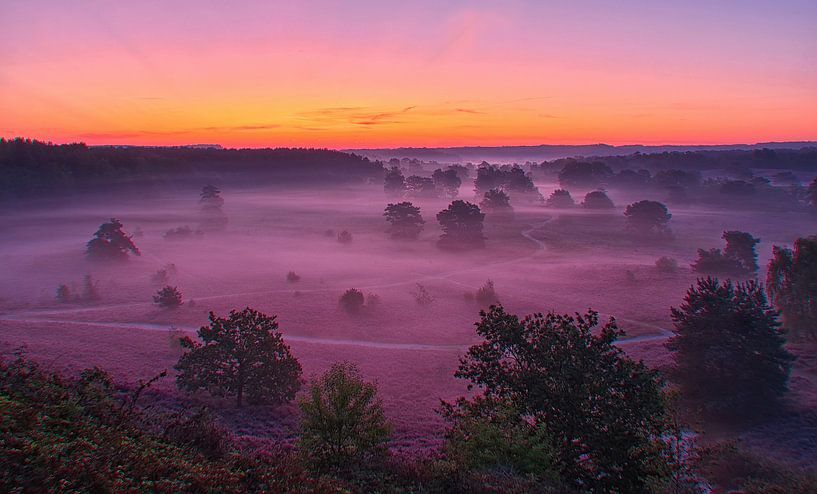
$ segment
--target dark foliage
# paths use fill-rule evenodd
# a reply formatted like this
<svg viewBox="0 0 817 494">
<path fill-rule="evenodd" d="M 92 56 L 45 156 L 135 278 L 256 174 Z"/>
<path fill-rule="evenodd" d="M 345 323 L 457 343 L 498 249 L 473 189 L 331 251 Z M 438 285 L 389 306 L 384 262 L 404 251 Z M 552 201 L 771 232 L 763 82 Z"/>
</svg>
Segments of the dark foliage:
<svg viewBox="0 0 817 494">
<path fill-rule="evenodd" d="M 624 213 L 627 220 L 627 224 L 629 229 L 634 232 L 642 235 L 653 236 L 663 236 L 668 235 L 670 231 L 668 224 L 672 216 L 665 205 L 659 202 L 647 200 L 642 200 L 627 206 Z"/>
<path fill-rule="evenodd" d="M 300 275 L 293 271 L 289 271 L 287 274 L 286 279 L 288 282 L 292 283 L 300 281 L 301 277 Z"/>
<path fill-rule="evenodd" d="M 203 389 L 216 396 L 235 395 L 237 407 L 242 407 L 245 393 L 250 403 L 279 403 L 292 400 L 300 385 L 301 366 L 282 339 L 275 316 L 267 316 L 248 307 L 240 311 L 231 311 L 226 319 L 217 317 L 213 312 L 209 313 L 210 325 L 201 327 L 198 331 L 199 343 L 187 336 L 181 339 L 181 347 L 186 350 L 174 368 L 179 372 L 176 380 L 179 388 L 191 392 Z"/>
<path fill-rule="evenodd" d="M 655 264 L 657 269 L 661 272 L 669 273 L 673 273 L 677 271 L 678 267 L 677 261 L 673 258 L 665 256 L 663 256 L 656 260 Z"/>
<path fill-rule="evenodd" d="M 65 284 L 59 284 L 56 290 L 56 298 L 58 302 L 63 303 L 68 303 L 73 301 L 71 292 L 69 287 Z"/>
<path fill-rule="evenodd" d="M 484 193 L 483 198 L 479 205 L 482 210 L 491 213 L 500 213 L 511 212 L 513 209 L 510 203 L 510 198 L 503 190 L 494 188 L 496 189 L 491 189 Z"/>
<path fill-rule="evenodd" d="M 761 241 L 747 232 L 734 231 L 724 231 L 722 237 L 726 242 L 726 246 L 722 253 L 720 249 L 712 249 L 708 250 L 698 249 L 698 259 L 691 265 L 695 271 L 704 273 L 734 275 L 738 276 L 754 274 L 758 269 L 755 245 Z"/>
<path fill-rule="evenodd" d="M 667 341 L 666 346 L 673 354 L 676 376 L 685 397 L 700 406 L 705 412 L 736 416 L 757 414 L 775 406 L 786 391 L 790 368 L 794 358 L 785 348 L 785 339 L 776 312 L 768 304 L 762 288 L 755 281 L 733 284 L 729 279 L 722 284 L 715 278 L 698 279 L 697 284 L 689 289 L 682 305 L 671 309 L 675 335 Z"/>
<path fill-rule="evenodd" d="M 402 202 L 394 204 L 388 204 L 385 210 L 384 215 L 387 221 L 391 224 L 390 233 L 391 237 L 397 239 L 416 239 L 419 235 L 423 228 L 424 221 L 420 213 L 420 208 L 415 206 L 410 202 Z"/>
<path fill-rule="evenodd" d="M 777 246 L 773 246 L 773 257 L 770 261 L 767 269 L 766 284 L 771 301 L 781 312 L 786 327 L 792 330 L 799 336 L 817 337 L 817 235 L 805 238 L 800 238 L 795 241 L 793 250 Z"/>
<path fill-rule="evenodd" d="M 522 320 L 496 306 L 487 312 L 483 312 L 475 330 L 485 341 L 470 348 L 455 375 L 482 389 L 484 399 L 513 404 L 516 422 L 544 428 L 553 442 L 555 462 L 561 477 L 582 490 L 593 492 L 644 492 L 648 477 L 661 474 L 660 458 L 661 442 L 657 439 L 666 431 L 665 408 L 661 380 L 641 363 L 632 361 L 613 343 L 622 333 L 612 319 L 598 334 L 592 334 L 598 323 L 598 314 L 592 311 L 575 317 L 550 313 L 527 316 Z M 443 408 L 449 418 L 455 410 L 477 405 L 462 398 L 455 404 Z"/>
<path fill-rule="evenodd" d="M 393 166 L 387 170 L 384 176 L 384 191 L 388 197 L 402 197 L 406 190 L 406 185 L 404 176 L 400 169 L 396 166 Z"/>
<path fill-rule="evenodd" d="M 456 169 L 449 168 L 445 170 L 437 169 L 433 172 L 432 177 L 436 188 L 444 193 L 446 197 L 452 199 L 456 197 L 462 182 L 458 174 Z"/>
<path fill-rule="evenodd" d="M 812 207 L 817 208 L 817 178 L 816 176 L 809 185 L 807 189 L 807 196 L 808 200 Z"/>
<path fill-rule="evenodd" d="M 438 243 L 441 248 L 459 249 L 480 248 L 485 246 L 485 239 L 483 232 L 485 214 L 481 212 L 477 205 L 460 200 L 455 200 L 446 209 L 439 212 L 436 217 L 442 228 L 443 232 Z"/>
<path fill-rule="evenodd" d="M 114 260 L 119 261 L 127 259 L 129 253 L 136 256 L 140 256 L 140 252 L 133 242 L 130 236 L 123 232 L 123 224 L 115 218 L 111 218 L 109 222 L 103 223 L 94 234 L 94 237 L 87 244 L 87 254 L 89 258 L 96 260 L 110 261 Z"/>
<path fill-rule="evenodd" d="M 491 280 L 487 280 L 481 287 L 477 289 L 474 295 L 475 300 L 483 307 L 499 304 L 500 303 L 498 295 L 495 289 L 495 283 Z"/>
<path fill-rule="evenodd" d="M 353 239 L 353 237 L 351 233 L 347 230 L 343 230 L 338 233 L 336 238 L 338 242 L 345 244 L 351 243 Z"/>
<path fill-rule="evenodd" d="M 431 178 L 414 175 L 406 178 L 405 182 L 407 193 L 413 197 L 423 197 L 428 198 L 437 197 L 438 193 L 434 182 Z"/>
<path fill-rule="evenodd" d="M 574 186 L 585 187 L 598 187 L 605 184 L 613 175 L 612 169 L 608 165 L 598 161 L 590 162 L 570 161 L 564 165 L 558 176 L 560 184 L 564 187 Z"/>
<path fill-rule="evenodd" d="M 483 162 L 477 170 L 477 176 L 475 180 L 475 190 L 479 196 L 492 189 L 500 189 L 512 195 L 516 193 L 523 196 L 528 195 L 538 196 L 538 191 L 534 185 L 531 176 L 524 171 L 521 167 L 515 166 L 507 166 L 499 167 Z"/>
</svg>

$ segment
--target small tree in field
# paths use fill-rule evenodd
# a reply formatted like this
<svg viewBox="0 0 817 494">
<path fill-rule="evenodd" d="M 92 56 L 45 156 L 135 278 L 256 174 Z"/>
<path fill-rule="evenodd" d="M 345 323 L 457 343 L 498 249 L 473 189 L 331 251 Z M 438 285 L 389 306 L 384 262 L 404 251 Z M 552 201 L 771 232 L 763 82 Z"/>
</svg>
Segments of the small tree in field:
<svg viewBox="0 0 817 494">
<path fill-rule="evenodd" d="M 354 288 L 350 288 L 342 294 L 339 300 L 339 304 L 348 312 L 353 313 L 357 313 L 361 311 L 365 303 L 365 297 L 363 292 Z"/>
<path fill-rule="evenodd" d="M 517 424 L 517 428 L 508 432 L 519 441 L 540 449 L 540 461 L 550 462 L 539 466 L 556 465 L 562 478 L 575 483 L 584 492 L 645 492 L 648 477 L 661 473 L 661 437 L 667 431 L 665 402 L 661 381 L 656 372 L 628 358 L 614 342 L 622 333 L 613 319 L 597 332 L 598 314 L 592 311 L 574 317 L 551 313 L 530 315 L 521 320 L 498 305 L 480 313 L 481 319 L 475 326 L 483 341 L 471 347 L 461 361 L 455 377 L 470 380 L 469 389 L 477 385 L 483 392 L 469 399 L 461 398 L 453 405 L 443 405 L 444 415 L 454 419 L 455 426 L 461 423 L 456 414 L 474 419 L 471 409 L 480 405 L 479 400 L 488 400 L 509 405 L 503 407 L 499 430 L 505 430 L 511 424 Z M 512 451 L 522 454 L 517 445 Z"/>
<path fill-rule="evenodd" d="M 103 223 L 94 234 L 94 237 L 87 244 L 87 254 L 89 258 L 96 260 L 124 260 L 128 258 L 129 253 L 136 256 L 140 256 L 140 252 L 133 242 L 130 236 L 125 233 L 122 229 L 124 225 L 117 219 L 111 218 L 109 222 Z"/>
<path fill-rule="evenodd" d="M 705 273 L 735 275 L 747 275 L 755 273 L 758 269 L 755 245 L 761 241 L 747 232 L 735 231 L 724 231 L 722 237 L 726 242 L 726 247 L 722 253 L 720 249 L 711 249 L 707 251 L 703 249 L 698 249 L 698 259 L 691 266 L 695 271 Z"/>
<path fill-rule="evenodd" d="M 509 213 L 513 211 L 508 194 L 499 188 L 495 188 L 489 190 L 485 193 L 481 202 L 480 203 L 480 208 L 485 211 L 492 213 Z"/>
<path fill-rule="evenodd" d="M 563 189 L 557 189 L 552 192 L 550 196 L 546 202 L 546 206 L 552 208 L 571 208 L 575 206 L 575 202 L 568 191 Z"/>
<path fill-rule="evenodd" d="M 646 200 L 644 200 L 628 205 L 624 213 L 627 220 L 627 225 L 631 231 L 644 235 L 666 235 L 670 233 L 668 224 L 672 216 L 665 205 L 659 202 Z"/>
<path fill-rule="evenodd" d="M 63 303 L 68 303 L 72 301 L 72 297 L 70 289 L 66 284 L 59 284 L 56 293 L 56 297 L 58 302 Z"/>
<path fill-rule="evenodd" d="M 337 241 L 343 244 L 348 244 L 352 242 L 353 238 L 352 234 L 347 230 L 341 230 L 337 235 Z"/>
<path fill-rule="evenodd" d="M 282 339 L 275 316 L 268 316 L 248 307 L 240 311 L 231 311 L 226 319 L 218 317 L 211 311 L 209 315 L 210 325 L 201 327 L 198 331 L 199 343 L 186 336 L 179 341 L 185 351 L 176 365 L 178 387 L 189 392 L 205 389 L 215 396 L 235 395 L 237 407 L 241 407 L 246 393 L 249 403 L 277 403 L 292 400 L 300 386 L 301 366 Z"/>
<path fill-rule="evenodd" d="M 384 215 L 387 221 L 391 224 L 390 233 L 393 239 L 417 239 L 423 228 L 424 221 L 420 213 L 420 208 L 415 206 L 410 202 L 403 202 L 394 204 L 388 204 L 385 210 Z"/>
<path fill-rule="evenodd" d="M 365 381 L 356 367 L 347 363 L 336 363 L 318 379 L 312 381 L 308 394 L 299 400 L 299 407 L 302 413 L 301 434 L 298 443 L 299 449 L 308 461 L 320 469 L 348 467 L 386 453 L 385 444 L 390 434 L 390 427 L 386 420 L 381 401 L 377 397 L 377 385 Z"/>
<path fill-rule="evenodd" d="M 582 207 L 586 209 L 614 209 L 614 204 L 604 191 L 599 190 L 590 192 L 586 195 L 582 204 Z"/>
<path fill-rule="evenodd" d="M 168 285 L 159 290 L 153 298 L 154 302 L 160 307 L 170 309 L 180 307 L 183 303 L 182 293 L 176 287 Z"/>
<path fill-rule="evenodd" d="M 773 247 L 773 258 L 768 265 L 766 286 L 771 300 L 780 311 L 787 328 L 791 329 L 799 335 L 806 335 L 813 336 L 817 335 L 817 235 L 805 238 L 800 238 L 795 241 L 793 250 L 777 246 Z"/>
<path fill-rule="evenodd" d="M 439 247 L 448 248 L 463 249 L 484 247 L 485 239 L 483 232 L 485 214 L 481 212 L 477 205 L 460 200 L 455 200 L 444 210 L 439 212 L 436 217 L 442 228 L 443 232 L 438 243 Z"/>
<path fill-rule="evenodd" d="M 708 411 L 738 415 L 754 413 L 774 405 L 787 390 L 787 382 L 793 357 L 784 347 L 785 339 L 776 312 L 768 304 L 762 289 L 755 281 L 733 284 L 729 279 L 722 284 L 715 277 L 697 280 L 697 286 L 691 287 L 680 307 L 671 309 L 675 335 L 667 341 L 666 346 L 673 353 L 678 381 L 685 396 L 699 403 Z"/>
</svg>

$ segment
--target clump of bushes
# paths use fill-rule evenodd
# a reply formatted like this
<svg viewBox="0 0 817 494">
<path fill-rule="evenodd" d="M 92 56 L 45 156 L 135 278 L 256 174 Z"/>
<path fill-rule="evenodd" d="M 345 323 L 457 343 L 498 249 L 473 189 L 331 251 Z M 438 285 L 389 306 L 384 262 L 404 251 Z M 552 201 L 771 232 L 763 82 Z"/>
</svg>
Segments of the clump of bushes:
<svg viewBox="0 0 817 494">
<path fill-rule="evenodd" d="M 69 285 L 64 283 L 59 285 L 56 290 L 56 298 L 58 302 L 63 303 L 79 302 L 82 303 L 92 303 L 100 300 L 101 298 L 98 287 L 98 281 L 94 280 L 90 274 L 86 274 L 83 280 L 81 293 L 77 295 L 74 294 L 76 290 L 72 290 Z"/>
<path fill-rule="evenodd" d="M 482 306 L 496 305 L 500 303 L 499 298 L 496 292 L 494 282 L 491 280 L 487 280 L 484 285 L 477 289 L 473 296 L 476 301 Z"/>
<path fill-rule="evenodd" d="M 171 309 L 181 306 L 183 303 L 182 293 L 177 287 L 168 285 L 158 291 L 156 295 L 153 298 L 155 304 L 162 308 Z"/>
<path fill-rule="evenodd" d="M 614 204 L 604 191 L 600 190 L 590 192 L 586 195 L 582 204 L 582 207 L 586 209 L 614 209 Z"/>
<path fill-rule="evenodd" d="M 177 266 L 173 263 L 169 263 L 164 266 L 158 270 L 151 277 L 151 281 L 156 284 L 161 285 L 166 285 L 170 280 L 172 276 L 176 275 L 177 271 Z"/>
<path fill-rule="evenodd" d="M 547 207 L 556 208 L 571 208 L 575 206 L 575 202 L 568 191 L 563 189 L 555 189 L 545 203 Z"/>
<path fill-rule="evenodd" d="M 293 271 L 289 271 L 287 274 L 286 279 L 289 282 L 296 282 L 300 280 L 301 276 L 297 274 L 297 273 Z"/>
<path fill-rule="evenodd" d="M 662 256 L 656 260 L 655 265 L 658 271 L 666 273 L 673 273 L 677 271 L 678 267 L 678 263 L 674 258 L 666 256 Z"/>
<path fill-rule="evenodd" d="M 365 303 L 365 298 L 363 292 L 354 288 L 350 288 L 343 293 L 340 298 L 339 301 L 340 306 L 348 312 L 353 313 L 357 313 L 361 311 Z"/>
</svg>

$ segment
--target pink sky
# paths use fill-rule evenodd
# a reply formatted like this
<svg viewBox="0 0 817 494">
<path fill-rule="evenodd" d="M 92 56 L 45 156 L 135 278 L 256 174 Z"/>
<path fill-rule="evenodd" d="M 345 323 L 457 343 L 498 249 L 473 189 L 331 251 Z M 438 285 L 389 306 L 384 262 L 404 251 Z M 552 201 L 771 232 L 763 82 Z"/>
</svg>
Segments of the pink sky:
<svg viewBox="0 0 817 494">
<path fill-rule="evenodd" d="M 529 144 L 546 143 L 723 143 L 817 139 L 817 1 L 724 1 L 720 2 L 600 1 L 551 2 L 533 1 L 479 2 L 211 2 L 47 2 L 6 0 L 0 18 L 0 135 L 30 137 L 59 142 L 150 144 L 219 143 L 228 146 L 288 146 L 359 147 Z"/>
</svg>

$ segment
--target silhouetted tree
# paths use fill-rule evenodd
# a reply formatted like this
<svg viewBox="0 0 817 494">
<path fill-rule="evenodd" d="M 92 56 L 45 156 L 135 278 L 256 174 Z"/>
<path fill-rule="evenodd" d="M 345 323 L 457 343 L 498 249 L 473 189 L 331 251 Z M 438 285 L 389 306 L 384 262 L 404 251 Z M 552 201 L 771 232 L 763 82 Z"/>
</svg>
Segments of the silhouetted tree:
<svg viewBox="0 0 817 494">
<path fill-rule="evenodd" d="M 414 197 L 437 197 L 437 191 L 434 182 L 431 178 L 413 175 L 408 177 L 407 177 L 405 181 L 407 193 Z"/>
<path fill-rule="evenodd" d="M 393 166 L 387 170 L 384 177 L 384 191 L 388 197 L 402 197 L 406 190 L 406 185 L 404 176 L 398 166 Z"/>
<path fill-rule="evenodd" d="M 813 336 L 817 335 L 817 235 L 805 238 L 800 238 L 795 241 L 793 250 L 777 246 L 773 246 L 773 257 L 770 261 L 767 270 L 766 285 L 771 300 L 781 312 L 786 327 L 802 335 L 806 334 Z"/>
<path fill-rule="evenodd" d="M 646 200 L 642 200 L 627 206 L 624 213 L 627 220 L 628 227 L 634 232 L 645 235 L 664 235 L 669 233 L 668 223 L 672 216 L 668 211 L 666 206 L 659 202 Z"/>
<path fill-rule="evenodd" d="M 289 282 L 293 283 L 299 281 L 300 281 L 301 277 L 300 275 L 293 271 L 289 271 L 287 274 L 286 279 Z"/>
<path fill-rule="evenodd" d="M 477 205 L 460 200 L 455 200 L 446 209 L 439 212 L 436 217 L 442 228 L 443 232 L 438 243 L 439 247 L 460 249 L 467 248 L 480 248 L 485 246 L 485 239 L 483 232 L 484 213 L 482 213 Z"/>
<path fill-rule="evenodd" d="M 341 243 L 347 244 L 351 242 L 352 242 L 353 238 L 351 233 L 347 230 L 343 230 L 337 234 L 337 241 Z"/>
<path fill-rule="evenodd" d="M 72 297 L 70 289 L 66 284 L 61 284 L 57 286 L 56 294 L 56 298 L 58 302 L 63 303 L 68 303 L 72 301 Z"/>
<path fill-rule="evenodd" d="M 87 244 L 87 254 L 91 259 L 100 260 L 124 260 L 128 258 L 128 254 L 139 256 L 140 252 L 133 242 L 131 236 L 127 235 L 122 229 L 124 225 L 118 220 L 112 217 L 109 222 L 103 223 L 94 234 L 94 237 Z"/>
<path fill-rule="evenodd" d="M 390 435 L 390 427 L 386 419 L 382 404 L 377 395 L 377 385 L 365 381 L 355 365 L 347 363 L 337 363 L 317 379 L 313 380 L 307 394 L 298 401 L 302 415 L 298 448 L 307 461 L 319 469 L 350 468 L 374 457 L 386 455 L 386 444 Z"/>
<path fill-rule="evenodd" d="M 657 269 L 662 272 L 668 273 L 672 273 L 678 270 L 678 263 L 673 257 L 663 256 L 656 260 L 655 264 Z"/>
<path fill-rule="evenodd" d="M 278 403 L 293 399 L 300 385 L 301 366 L 282 339 L 275 316 L 268 316 L 248 307 L 239 312 L 232 310 L 226 319 L 217 317 L 213 312 L 209 313 L 210 324 L 197 330 L 200 343 L 186 336 L 179 341 L 185 351 L 174 368 L 178 371 L 177 384 L 179 388 L 191 392 L 204 389 L 217 396 L 235 395 L 237 407 L 241 407 L 246 393 L 249 403 Z"/>
<path fill-rule="evenodd" d="M 563 189 L 557 189 L 552 192 L 550 196 L 546 202 L 546 206 L 552 208 L 571 208 L 576 205 L 573 199 L 568 191 Z"/>
<path fill-rule="evenodd" d="M 82 297 L 83 301 L 88 302 L 92 302 L 100 300 L 101 298 L 98 287 L 98 282 L 94 280 L 90 274 L 86 274 L 83 279 Z"/>
<path fill-rule="evenodd" d="M 183 303 L 182 293 L 175 287 L 168 285 L 159 290 L 156 295 L 153 296 L 154 303 L 163 308 L 170 308 L 168 309 L 176 308 L 182 305 Z"/>
<path fill-rule="evenodd" d="M 613 203 L 604 191 L 599 190 L 590 192 L 586 195 L 582 204 L 582 207 L 588 209 L 613 209 L 614 205 Z"/>
<path fill-rule="evenodd" d="M 492 213 L 505 213 L 512 212 L 513 209 L 510 203 L 510 198 L 503 190 L 494 188 L 486 191 L 480 204 L 481 210 Z"/>
<path fill-rule="evenodd" d="M 437 189 L 442 190 L 447 197 L 452 199 L 456 197 L 462 182 L 455 169 L 448 168 L 447 170 L 437 169 L 432 173 L 432 178 Z"/>
<path fill-rule="evenodd" d="M 815 208 L 817 208 L 817 178 L 816 176 L 809 185 L 807 189 L 807 193 L 808 199 L 811 205 Z"/>
<path fill-rule="evenodd" d="M 671 309 L 675 335 L 667 341 L 666 346 L 673 354 L 676 375 L 685 397 L 700 403 L 707 411 L 731 415 L 752 414 L 774 405 L 787 390 L 787 382 L 793 357 L 785 348 L 785 339 L 776 312 L 768 304 L 762 289 L 755 281 L 733 284 L 730 279 L 721 284 L 716 277 L 697 280 L 697 285 L 689 289 L 681 306 Z"/>
<path fill-rule="evenodd" d="M 483 307 L 492 305 L 496 305 L 500 303 L 498 295 L 495 289 L 495 285 L 493 281 L 489 279 L 479 288 L 477 290 L 474 295 L 475 300 Z"/>
<path fill-rule="evenodd" d="M 521 320 L 499 306 L 482 313 L 476 329 L 483 342 L 470 348 L 465 357 L 461 358 L 455 377 L 470 380 L 469 388 L 477 385 L 483 393 L 469 400 L 461 398 L 453 405 L 443 405 L 443 414 L 457 422 L 457 413 L 462 412 L 469 417 L 468 408 L 478 406 L 477 400 L 499 400 L 510 405 L 504 412 L 513 414 L 513 423 L 530 425 L 524 437 L 533 442 L 537 428 L 544 427 L 548 434 L 538 435 L 548 443 L 537 445 L 543 449 L 552 448 L 561 477 L 587 492 L 645 492 L 648 477 L 660 471 L 661 436 L 666 432 L 665 407 L 661 381 L 656 372 L 628 358 L 614 342 L 622 333 L 612 319 L 595 335 L 593 330 L 598 324 L 598 313 L 591 311 L 575 317 L 551 313 L 530 315 Z"/>
<path fill-rule="evenodd" d="M 202 190 L 199 201 L 201 206 L 202 220 L 202 225 L 207 228 L 216 229 L 224 228 L 228 222 L 227 218 L 224 214 L 222 208 L 224 201 L 221 196 L 221 192 L 215 185 L 205 185 Z"/>
<path fill-rule="evenodd" d="M 348 312 L 353 313 L 357 313 L 361 311 L 365 303 L 365 299 L 364 295 L 361 291 L 351 287 L 342 294 L 339 300 L 339 304 Z"/>
<path fill-rule="evenodd" d="M 698 249 L 698 259 L 692 264 L 692 268 L 698 272 L 714 274 L 745 275 L 755 273 L 758 269 L 755 245 L 761 241 L 747 232 L 734 231 L 724 231 L 722 237 L 728 243 L 722 253 L 720 249 L 711 249 L 707 251 L 703 249 Z"/>
<path fill-rule="evenodd" d="M 393 238 L 400 239 L 416 239 L 419 235 L 423 228 L 424 221 L 420 213 L 420 208 L 415 206 L 410 202 L 402 202 L 394 204 L 388 204 L 385 210 L 384 215 L 387 221 L 391 224 L 390 233 Z"/>
</svg>

